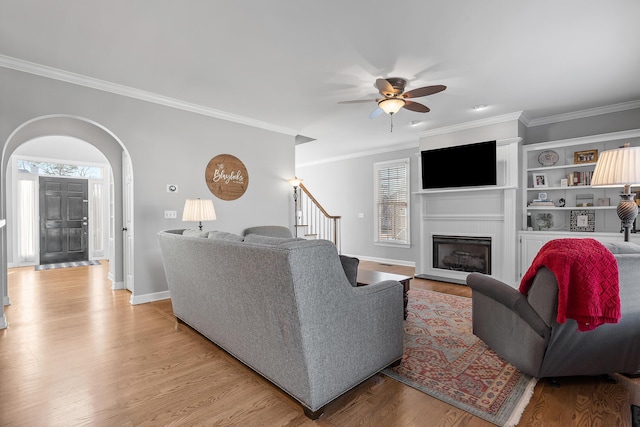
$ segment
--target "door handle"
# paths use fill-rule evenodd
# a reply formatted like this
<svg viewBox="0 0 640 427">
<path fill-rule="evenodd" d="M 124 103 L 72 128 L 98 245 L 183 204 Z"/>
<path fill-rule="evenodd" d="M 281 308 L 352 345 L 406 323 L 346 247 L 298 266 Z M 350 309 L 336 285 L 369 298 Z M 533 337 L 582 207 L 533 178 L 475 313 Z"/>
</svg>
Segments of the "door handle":
<svg viewBox="0 0 640 427">
<path fill-rule="evenodd" d="M 123 226 L 122 231 L 128 231 L 128 230 L 125 226 L 124 228 Z"/>
</svg>

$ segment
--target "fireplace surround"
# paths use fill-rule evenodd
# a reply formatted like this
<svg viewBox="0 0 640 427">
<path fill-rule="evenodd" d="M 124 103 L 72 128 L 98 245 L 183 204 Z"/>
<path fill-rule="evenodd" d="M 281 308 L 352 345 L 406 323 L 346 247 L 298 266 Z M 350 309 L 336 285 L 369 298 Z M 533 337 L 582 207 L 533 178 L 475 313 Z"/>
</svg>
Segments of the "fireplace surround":
<svg viewBox="0 0 640 427">
<path fill-rule="evenodd" d="M 477 272 L 491 275 L 491 237 L 459 236 L 432 235 L 433 251 L 433 268 L 466 272 Z"/>
</svg>

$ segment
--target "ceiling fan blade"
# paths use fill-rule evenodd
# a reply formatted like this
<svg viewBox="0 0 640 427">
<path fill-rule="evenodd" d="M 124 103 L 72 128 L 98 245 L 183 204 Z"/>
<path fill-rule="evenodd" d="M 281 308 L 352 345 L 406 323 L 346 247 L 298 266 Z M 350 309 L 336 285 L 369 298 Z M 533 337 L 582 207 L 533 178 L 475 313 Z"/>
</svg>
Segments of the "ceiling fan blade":
<svg viewBox="0 0 640 427">
<path fill-rule="evenodd" d="M 369 116 L 370 119 L 373 119 L 379 116 L 383 113 L 384 113 L 384 109 L 383 111 L 382 108 L 378 107 L 377 109 L 372 112 Z"/>
<path fill-rule="evenodd" d="M 378 78 L 376 81 L 376 86 L 381 94 L 386 97 L 391 97 L 402 92 L 398 92 L 386 79 Z"/>
<path fill-rule="evenodd" d="M 339 101 L 338 104 L 346 104 L 363 103 L 368 103 L 373 101 L 377 101 L 377 99 L 364 99 L 362 100 L 357 100 L 343 101 Z"/>
<path fill-rule="evenodd" d="M 403 94 L 402 96 L 407 99 L 410 98 L 414 98 L 426 96 L 434 94 L 445 90 L 447 86 L 441 85 L 434 85 L 432 86 L 428 86 L 414 89 Z"/>
<path fill-rule="evenodd" d="M 410 101 L 406 101 L 406 102 L 403 108 L 413 111 L 422 113 L 426 113 L 430 111 L 430 109 L 426 106 L 420 103 Z"/>
</svg>

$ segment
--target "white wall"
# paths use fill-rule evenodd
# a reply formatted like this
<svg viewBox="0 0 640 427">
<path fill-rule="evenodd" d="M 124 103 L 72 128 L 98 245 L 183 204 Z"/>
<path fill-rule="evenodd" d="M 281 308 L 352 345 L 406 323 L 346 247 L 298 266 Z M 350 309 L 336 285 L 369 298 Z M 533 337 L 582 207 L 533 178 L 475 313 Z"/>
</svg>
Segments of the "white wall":
<svg viewBox="0 0 640 427">
<path fill-rule="evenodd" d="M 296 175 L 304 179 L 303 183 L 330 215 L 341 215 L 341 248 L 343 253 L 365 259 L 414 266 L 418 250 L 418 241 L 414 238 L 418 230 L 418 205 L 411 194 L 410 222 L 411 244 L 410 248 L 383 246 L 374 244 L 374 182 L 373 164 L 382 161 L 410 158 L 411 188 L 412 193 L 420 189 L 419 174 L 419 153 L 416 140 L 414 148 L 404 148 L 383 153 L 371 154 L 364 153 L 356 157 L 316 164 L 296 166 Z M 358 217 L 362 212 L 363 218 Z"/>
<path fill-rule="evenodd" d="M 207 224 L 205 228 L 240 233 L 244 228 L 255 225 L 269 224 L 289 226 L 292 222 L 290 188 L 286 179 L 294 176 L 294 137 L 122 96 L 7 69 L 0 69 L 0 143 L 4 148 L 13 132 L 29 120 L 48 115 L 61 114 L 82 118 L 103 127 L 122 143 L 130 155 L 134 170 L 135 272 L 135 285 L 134 294 L 140 300 L 166 294 L 167 286 L 162 266 L 156 233 L 162 229 L 192 227 L 196 225 L 178 220 L 164 220 L 163 213 L 166 209 L 181 212 L 186 198 L 213 198 L 218 220 Z M 210 159 L 218 154 L 232 154 L 244 162 L 249 174 L 249 185 L 243 197 L 234 201 L 223 201 L 214 197 L 207 188 L 204 176 L 206 166 Z M 12 153 L 3 151 L 0 188 L 5 186 L 6 158 Z M 0 218 L 6 218 L 6 191 L 2 189 Z M 2 232 L 3 269 L 6 269 L 6 235 Z M 170 183 L 179 185 L 179 193 L 167 193 L 165 186 Z M 110 162 L 116 156 L 109 155 Z"/>
</svg>

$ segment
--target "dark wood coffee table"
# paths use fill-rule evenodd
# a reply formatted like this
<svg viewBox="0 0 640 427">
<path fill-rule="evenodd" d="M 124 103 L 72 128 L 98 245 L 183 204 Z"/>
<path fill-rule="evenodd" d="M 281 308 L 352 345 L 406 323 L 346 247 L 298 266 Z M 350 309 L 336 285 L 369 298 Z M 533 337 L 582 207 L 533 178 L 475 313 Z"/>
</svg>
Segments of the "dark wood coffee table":
<svg viewBox="0 0 640 427">
<path fill-rule="evenodd" d="M 358 270 L 357 279 L 357 286 L 364 286 L 387 280 L 394 280 L 399 282 L 403 285 L 404 293 L 404 318 L 407 318 L 408 295 L 408 291 L 410 288 L 410 281 L 413 277 L 390 273 L 367 270 Z"/>
</svg>

